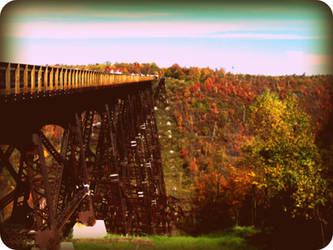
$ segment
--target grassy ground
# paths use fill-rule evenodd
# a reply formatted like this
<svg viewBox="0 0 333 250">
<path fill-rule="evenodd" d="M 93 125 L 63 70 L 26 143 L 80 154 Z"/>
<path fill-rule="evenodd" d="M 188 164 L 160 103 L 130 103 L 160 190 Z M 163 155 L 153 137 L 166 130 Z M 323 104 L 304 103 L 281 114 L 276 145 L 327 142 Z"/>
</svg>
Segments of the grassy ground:
<svg viewBox="0 0 333 250">
<path fill-rule="evenodd" d="M 248 243 L 247 239 L 257 232 L 252 227 L 235 227 L 233 229 L 223 232 L 195 237 L 189 236 L 172 236 L 174 237 L 160 236 L 134 237 L 122 237 L 118 235 L 109 235 L 104 239 L 88 239 L 74 240 L 73 242 L 75 250 L 109 249 L 124 250 L 170 250 L 168 249 L 178 250 L 238 250 L 242 249 L 255 250 L 256 248 Z"/>
</svg>

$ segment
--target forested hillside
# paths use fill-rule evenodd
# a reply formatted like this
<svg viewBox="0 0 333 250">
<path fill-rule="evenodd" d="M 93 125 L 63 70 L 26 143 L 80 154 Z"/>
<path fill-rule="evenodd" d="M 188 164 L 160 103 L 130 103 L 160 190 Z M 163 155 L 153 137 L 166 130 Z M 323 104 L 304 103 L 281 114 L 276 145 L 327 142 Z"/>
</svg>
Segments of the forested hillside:
<svg viewBox="0 0 333 250">
<path fill-rule="evenodd" d="M 299 244 L 293 231 L 298 231 L 299 240 L 307 235 L 316 242 L 310 247 L 316 247 L 320 242 L 329 240 L 332 230 L 332 190 L 333 149 L 332 138 L 333 76 L 288 76 L 276 77 L 226 74 L 221 70 L 199 69 L 195 68 L 187 69 L 174 66 L 165 70 L 168 104 L 156 107 L 168 194 L 181 198 L 184 209 L 189 213 L 181 227 L 186 232 L 197 234 L 218 230 L 234 225 L 253 225 L 273 228 L 275 234 L 293 238 Z"/>
<path fill-rule="evenodd" d="M 276 76 L 246 75 L 226 73 L 223 69 L 197 68 L 183 68 L 176 64 L 168 68 L 158 68 L 156 64 L 125 63 L 86 65 L 83 67 L 94 70 L 112 70 L 132 74 L 156 74 L 166 78 L 166 102 L 159 101 L 155 108 L 159 132 L 167 194 L 176 198 L 184 213 L 178 213 L 177 230 L 187 234 L 197 235 L 226 229 L 235 225 L 247 226 L 252 225 L 262 230 L 262 236 L 257 239 L 261 247 L 281 249 L 291 248 L 316 249 L 328 243 L 332 235 L 333 183 L 333 76 L 325 75 L 312 76 L 300 75 Z"/>
</svg>

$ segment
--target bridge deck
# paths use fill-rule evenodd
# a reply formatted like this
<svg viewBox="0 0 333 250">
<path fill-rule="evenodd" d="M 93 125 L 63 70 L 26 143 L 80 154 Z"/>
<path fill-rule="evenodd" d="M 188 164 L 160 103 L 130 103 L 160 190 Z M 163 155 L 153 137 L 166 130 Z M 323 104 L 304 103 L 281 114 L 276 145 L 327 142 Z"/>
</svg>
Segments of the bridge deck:
<svg viewBox="0 0 333 250">
<path fill-rule="evenodd" d="M 0 133 L 1 143 L 16 143 L 20 141 L 31 141 L 31 138 L 27 138 L 35 129 L 39 129 L 46 124 L 57 124 L 63 126 L 68 122 L 69 117 L 74 117 L 74 113 L 92 109 L 96 110 L 103 109 L 105 104 L 114 102 L 119 98 L 123 98 L 129 94 L 135 95 L 139 90 L 150 88 L 155 76 L 123 75 L 106 73 L 86 70 L 82 70 L 59 67 L 43 66 L 8 63 L 0 62 L 0 116 L 2 121 L 0 125 Z"/>
<path fill-rule="evenodd" d="M 115 85 L 125 84 L 126 85 L 139 82 L 153 81 L 156 78 L 154 76 L 128 75 L 124 75 L 107 73 L 87 70 L 74 69 L 54 66 L 43 66 L 0 62 L 0 100 L 5 101 L 13 100 L 15 101 L 27 98 L 34 98 L 78 92 L 79 91 L 86 90 L 109 87 Z"/>
</svg>

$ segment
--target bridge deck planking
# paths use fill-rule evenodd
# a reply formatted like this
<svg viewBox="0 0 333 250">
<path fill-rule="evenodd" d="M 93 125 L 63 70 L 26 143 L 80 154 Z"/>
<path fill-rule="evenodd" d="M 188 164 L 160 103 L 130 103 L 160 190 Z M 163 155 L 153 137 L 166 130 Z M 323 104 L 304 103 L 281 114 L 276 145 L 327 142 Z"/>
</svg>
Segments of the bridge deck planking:
<svg viewBox="0 0 333 250">
<path fill-rule="evenodd" d="M 117 84 L 121 84 L 139 82 L 150 81 L 155 79 L 155 76 L 148 75 L 150 76 L 114 74 L 95 71 L 75 69 L 53 66 L 45 66 L 0 62 L 0 98 L 7 95 L 12 95 L 24 93 L 31 93 L 56 92 L 84 88 L 95 88 Z"/>
</svg>

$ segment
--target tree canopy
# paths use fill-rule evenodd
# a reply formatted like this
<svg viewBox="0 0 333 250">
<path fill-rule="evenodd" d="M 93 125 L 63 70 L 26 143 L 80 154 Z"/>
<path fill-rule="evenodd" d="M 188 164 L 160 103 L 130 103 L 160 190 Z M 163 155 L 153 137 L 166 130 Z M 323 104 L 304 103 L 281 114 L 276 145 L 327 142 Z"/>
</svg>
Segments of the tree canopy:
<svg viewBox="0 0 333 250">
<path fill-rule="evenodd" d="M 278 195 L 284 199 L 283 206 L 284 211 L 288 211 L 294 217 L 296 213 L 300 213 L 308 217 L 313 217 L 314 213 L 314 209 L 320 205 L 324 205 L 326 201 L 326 184 L 321 175 L 322 169 L 320 157 L 310 125 L 310 117 L 299 107 L 297 99 L 292 95 L 282 101 L 276 93 L 266 92 L 258 97 L 257 102 L 250 107 L 249 125 L 252 129 L 253 135 L 242 147 L 245 156 L 246 162 L 257 178 L 253 182 L 259 190 L 264 190 L 268 198 L 273 198 Z"/>
</svg>

